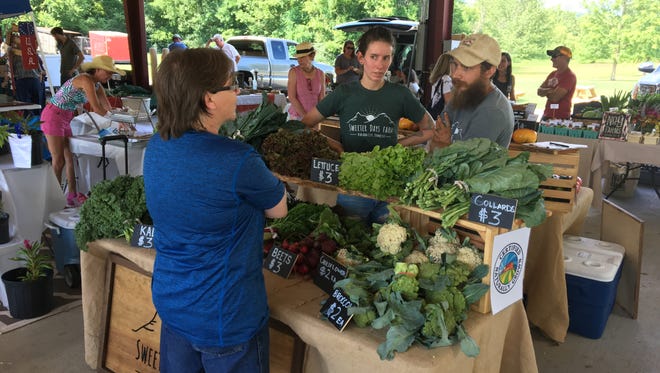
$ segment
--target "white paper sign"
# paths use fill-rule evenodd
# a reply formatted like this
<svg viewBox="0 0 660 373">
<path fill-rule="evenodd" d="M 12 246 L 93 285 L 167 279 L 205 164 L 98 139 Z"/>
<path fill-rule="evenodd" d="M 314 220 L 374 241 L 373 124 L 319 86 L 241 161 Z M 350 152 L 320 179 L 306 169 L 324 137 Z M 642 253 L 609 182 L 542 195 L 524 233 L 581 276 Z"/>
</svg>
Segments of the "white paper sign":
<svg viewBox="0 0 660 373">
<path fill-rule="evenodd" d="M 528 250 L 528 246 L 531 228 L 522 228 L 499 235 L 495 236 L 491 261 L 491 285 L 490 292 L 492 308 L 492 313 L 495 314 L 509 306 L 522 298 L 525 266 Z"/>
</svg>

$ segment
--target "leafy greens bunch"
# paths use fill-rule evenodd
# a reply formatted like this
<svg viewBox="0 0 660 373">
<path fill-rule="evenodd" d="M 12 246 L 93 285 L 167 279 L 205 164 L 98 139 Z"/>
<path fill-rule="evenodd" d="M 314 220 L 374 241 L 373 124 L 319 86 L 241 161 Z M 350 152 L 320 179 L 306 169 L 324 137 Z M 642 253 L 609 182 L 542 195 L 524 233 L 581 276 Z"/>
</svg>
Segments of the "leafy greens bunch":
<svg viewBox="0 0 660 373">
<path fill-rule="evenodd" d="M 136 219 L 148 225 L 152 222 L 146 207 L 146 198 L 144 190 L 143 176 L 136 177 L 123 175 L 111 180 L 102 181 L 94 186 L 91 191 L 91 195 L 80 208 L 80 220 L 75 227 L 75 238 L 78 246 L 82 251 L 87 251 L 87 243 L 101 238 L 114 238 L 122 236 L 127 229 L 132 228 Z"/>
<path fill-rule="evenodd" d="M 424 149 L 418 147 L 412 148 L 405 147 L 400 144 L 382 149 L 377 145 L 371 152 L 358 153 L 352 152 L 344 152 L 341 156 L 342 163 L 340 167 L 339 180 L 339 185 L 344 188 L 362 192 L 383 200 L 392 197 L 398 197 L 402 195 L 406 184 L 421 168 L 425 155 Z"/>
<path fill-rule="evenodd" d="M 281 129 L 267 136 L 261 146 L 261 151 L 268 167 L 273 171 L 286 176 L 298 177 L 304 179 L 309 179 L 310 177 L 312 158 L 319 158 L 335 160 L 339 158 L 337 152 L 331 149 L 326 138 L 318 132 L 307 129 L 299 131 L 292 131 L 285 129 Z M 286 123 L 292 123 L 295 121 L 290 121 Z"/>
</svg>

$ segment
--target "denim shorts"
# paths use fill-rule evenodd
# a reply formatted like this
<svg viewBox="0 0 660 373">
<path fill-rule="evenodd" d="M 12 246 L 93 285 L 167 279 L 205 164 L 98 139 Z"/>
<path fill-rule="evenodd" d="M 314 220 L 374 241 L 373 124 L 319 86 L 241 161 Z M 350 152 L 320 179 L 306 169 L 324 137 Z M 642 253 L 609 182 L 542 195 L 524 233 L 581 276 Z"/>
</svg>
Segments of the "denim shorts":
<svg viewBox="0 0 660 373">
<path fill-rule="evenodd" d="M 337 204 L 342 208 L 345 215 L 351 217 L 355 217 L 359 218 L 369 226 L 374 223 L 384 223 L 389 215 L 388 204 L 386 202 L 362 197 L 340 194 L 337 197 Z"/>
<path fill-rule="evenodd" d="M 193 344 L 163 323 L 161 330 L 160 353 L 160 373 L 269 373 L 269 333 L 268 324 L 258 331 L 252 339 L 245 343 L 227 347 L 200 347 Z"/>
</svg>

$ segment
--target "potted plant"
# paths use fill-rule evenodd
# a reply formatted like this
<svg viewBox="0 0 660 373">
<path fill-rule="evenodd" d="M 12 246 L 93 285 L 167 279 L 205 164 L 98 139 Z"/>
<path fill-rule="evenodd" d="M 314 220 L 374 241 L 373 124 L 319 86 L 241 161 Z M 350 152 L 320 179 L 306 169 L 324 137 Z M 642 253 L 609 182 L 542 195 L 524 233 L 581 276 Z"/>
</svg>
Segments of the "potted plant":
<svg viewBox="0 0 660 373">
<path fill-rule="evenodd" d="M 9 140 L 15 167 L 20 168 L 28 168 L 43 163 L 43 134 L 40 128 L 40 117 L 32 115 L 25 117 L 14 111 L 10 111 L 0 116 L 0 127 L 4 127 L 0 132 L 0 142 L 3 137 Z"/>
<path fill-rule="evenodd" d="M 0 244 L 4 244 L 10 241 L 11 238 L 9 232 L 9 215 L 4 209 L 2 198 L 2 192 L 0 192 Z"/>
<path fill-rule="evenodd" d="M 5 272 L 1 277 L 6 289 L 10 313 L 13 318 L 24 319 L 37 317 L 48 313 L 53 307 L 53 271 L 52 258 L 50 254 L 41 250 L 43 246 L 41 242 L 25 240 L 22 247 L 18 249 L 17 256 L 11 259 L 21 263 L 25 266 Z"/>
</svg>

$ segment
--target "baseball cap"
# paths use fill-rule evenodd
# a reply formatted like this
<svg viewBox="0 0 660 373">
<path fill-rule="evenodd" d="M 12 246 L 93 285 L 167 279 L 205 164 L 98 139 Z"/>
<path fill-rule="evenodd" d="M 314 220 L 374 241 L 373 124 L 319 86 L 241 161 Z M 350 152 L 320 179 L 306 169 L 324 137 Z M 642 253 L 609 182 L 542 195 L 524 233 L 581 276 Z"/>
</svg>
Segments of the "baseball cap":
<svg viewBox="0 0 660 373">
<path fill-rule="evenodd" d="M 182 41 L 182 37 L 178 34 L 173 34 L 172 39 L 181 39 Z"/>
<path fill-rule="evenodd" d="M 214 34 L 212 38 L 210 39 L 215 40 L 223 40 L 223 38 L 221 34 Z"/>
<path fill-rule="evenodd" d="M 458 47 L 448 52 L 447 53 L 464 65 L 468 67 L 475 66 L 485 61 L 495 66 L 499 65 L 501 58 L 501 50 L 496 40 L 485 34 L 473 34 L 467 36 L 460 42 Z"/>
<path fill-rule="evenodd" d="M 559 46 L 554 49 L 551 50 L 547 50 L 546 52 L 548 56 L 555 57 L 561 55 L 567 56 L 568 58 L 572 58 L 572 54 L 571 50 L 567 47 L 563 46 Z"/>
</svg>

